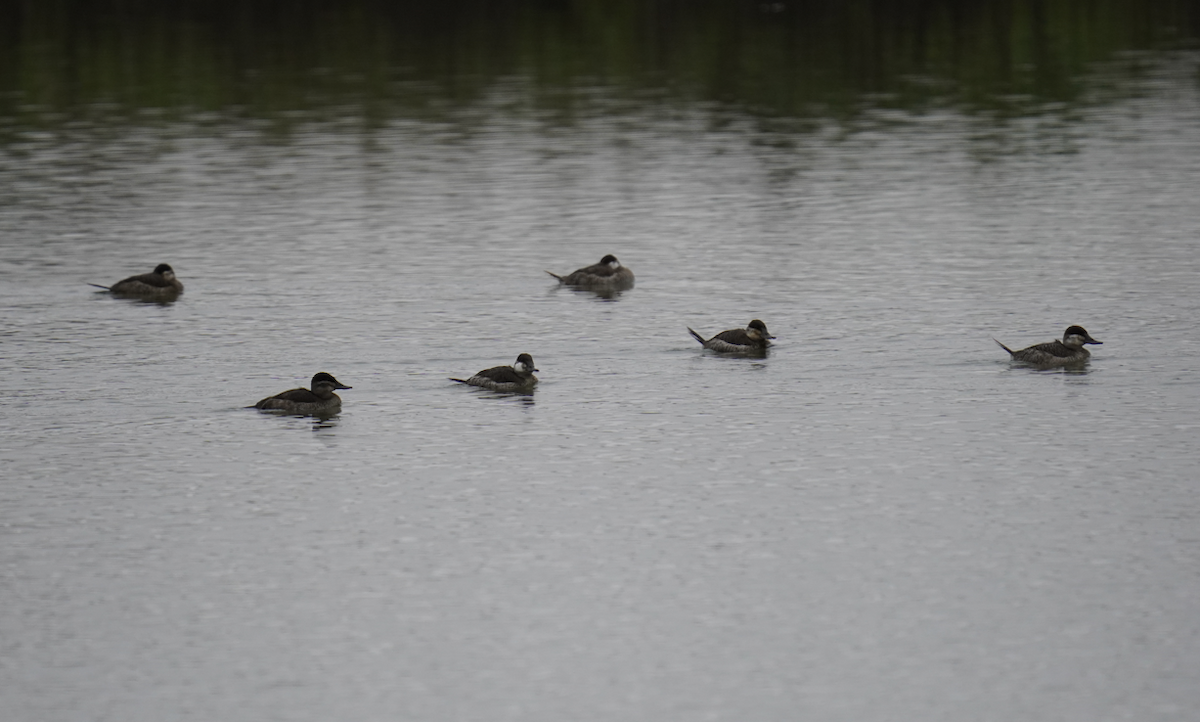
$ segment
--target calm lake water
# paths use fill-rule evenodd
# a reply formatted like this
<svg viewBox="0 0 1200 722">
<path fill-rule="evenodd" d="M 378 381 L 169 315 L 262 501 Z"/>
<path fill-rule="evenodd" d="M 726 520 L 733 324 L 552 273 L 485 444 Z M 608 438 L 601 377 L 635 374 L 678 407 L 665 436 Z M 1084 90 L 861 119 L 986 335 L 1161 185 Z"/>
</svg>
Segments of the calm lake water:
<svg viewBox="0 0 1200 722">
<path fill-rule="evenodd" d="M 1183 720 L 1200 708 L 1200 292 L 1200 54 L 1159 54 L 1122 95 L 1003 120 L 943 107 L 914 112 L 870 108 L 850 122 L 816 118 L 797 130 L 719 104 L 608 100 L 602 88 L 577 87 L 585 107 L 568 118 L 529 107 L 520 77 L 498 82 L 478 103 L 435 119 L 293 118 L 281 136 L 265 121 L 221 115 L 8 128 L 0 156 L 0 349 L 8 384 L 0 420 L 0 718 L 7 720 Z M 1076 322 L 1102 341 L 1085 370 L 1041 371 L 1010 367 L 993 337 L 1015 348 L 1055 338 Z M 342 414 L 324 421 L 245 410 L 258 399 L 306 383 L 319 370 L 348 383 Z M 549 276 L 594 263 L 611 252 L 636 272 L 637 287 L 610 300 L 558 288 Z M 447 381 L 532 353 L 542 382 L 532 396 L 497 396 Z M 93 289 L 168 262 L 188 288 L 175 304 L 120 300 Z M 742 326 L 760 317 L 779 339 L 765 359 L 714 357 L 688 337 Z M 1100 64 L 1081 80 L 1103 90 L 1111 72 Z"/>
</svg>

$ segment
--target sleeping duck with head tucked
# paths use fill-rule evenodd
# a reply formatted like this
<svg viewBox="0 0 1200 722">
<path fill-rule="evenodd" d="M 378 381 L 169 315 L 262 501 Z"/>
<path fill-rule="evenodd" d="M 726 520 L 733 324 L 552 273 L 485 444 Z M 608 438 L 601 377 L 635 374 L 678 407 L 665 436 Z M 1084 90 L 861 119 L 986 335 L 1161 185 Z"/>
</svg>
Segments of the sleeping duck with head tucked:
<svg viewBox="0 0 1200 722">
<path fill-rule="evenodd" d="M 632 271 L 620 263 L 615 256 L 610 254 L 604 256 L 598 264 L 579 269 L 567 275 L 563 276 L 546 271 L 563 285 L 595 290 L 624 290 L 630 288 L 634 285 L 634 276 Z"/>
<path fill-rule="evenodd" d="M 106 290 L 117 296 L 134 297 L 154 299 L 174 298 L 183 292 L 183 284 L 177 279 L 171 266 L 164 263 L 157 266 L 153 272 L 130 277 L 122 280 L 110 287 L 97 284 L 88 284 Z"/>
<path fill-rule="evenodd" d="M 312 379 L 310 389 L 298 388 L 286 391 L 260 401 L 253 407 L 262 410 L 272 410 L 304 415 L 334 414 L 341 409 L 341 398 L 333 391 L 353 388 L 342 384 L 330 374 L 320 371 Z"/>
</svg>

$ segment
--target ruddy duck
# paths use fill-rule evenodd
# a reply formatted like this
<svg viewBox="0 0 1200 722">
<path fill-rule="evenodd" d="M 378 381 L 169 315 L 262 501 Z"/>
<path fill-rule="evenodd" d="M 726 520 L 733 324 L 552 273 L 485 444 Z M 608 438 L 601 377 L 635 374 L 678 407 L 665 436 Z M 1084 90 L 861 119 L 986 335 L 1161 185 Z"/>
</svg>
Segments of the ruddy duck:
<svg viewBox="0 0 1200 722">
<path fill-rule="evenodd" d="M 353 388 L 342 384 L 328 373 L 320 372 L 312 378 L 311 389 L 296 388 L 259 401 L 254 408 L 265 410 L 277 410 L 300 414 L 326 414 L 338 412 L 341 406 L 341 399 L 333 390 Z"/>
<path fill-rule="evenodd" d="M 764 352 L 770 345 L 770 339 L 776 338 L 768 333 L 765 323 L 756 319 L 751 321 L 745 329 L 733 329 L 722 332 L 707 340 L 689 327 L 688 330 L 695 339 L 702 344 L 705 348 L 724 353 Z"/>
<path fill-rule="evenodd" d="M 1049 367 L 1065 366 L 1085 362 L 1090 358 L 1090 353 L 1083 345 L 1088 344 L 1103 344 L 1091 337 L 1082 326 L 1072 325 L 1066 329 L 1061 341 L 1056 340 L 1051 342 L 1036 345 L 1017 351 L 1013 351 L 997 340 L 992 339 L 1009 353 L 1012 361 L 1036 366 Z"/>
<path fill-rule="evenodd" d="M 537 384 L 538 380 L 533 374 L 536 370 L 531 354 L 521 353 L 512 366 L 499 366 L 483 370 L 466 380 L 454 378 L 449 379 L 456 382 L 504 392 L 514 392 L 529 391 Z"/>
<path fill-rule="evenodd" d="M 159 264 L 152 273 L 143 274 L 124 279 L 110 287 L 94 284 L 90 285 L 107 290 L 116 295 L 149 298 L 163 298 L 176 296 L 182 292 L 184 288 L 182 283 L 177 279 L 171 266 L 167 264 Z"/>
<path fill-rule="evenodd" d="M 563 276 L 546 271 L 550 275 L 559 280 L 560 284 L 592 289 L 626 289 L 632 287 L 634 283 L 634 275 L 630 269 L 621 265 L 614 255 L 605 255 L 598 264 L 579 269 L 569 275 Z"/>
</svg>

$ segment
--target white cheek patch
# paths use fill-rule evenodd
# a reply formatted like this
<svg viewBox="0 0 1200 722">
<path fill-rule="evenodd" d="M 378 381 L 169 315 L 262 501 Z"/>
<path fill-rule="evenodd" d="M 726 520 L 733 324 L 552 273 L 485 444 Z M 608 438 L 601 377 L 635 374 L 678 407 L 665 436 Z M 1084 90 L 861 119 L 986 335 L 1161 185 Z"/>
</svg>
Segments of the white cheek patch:
<svg viewBox="0 0 1200 722">
<path fill-rule="evenodd" d="M 615 260 L 608 263 L 608 266 L 614 270 L 620 267 L 620 263 Z"/>
</svg>

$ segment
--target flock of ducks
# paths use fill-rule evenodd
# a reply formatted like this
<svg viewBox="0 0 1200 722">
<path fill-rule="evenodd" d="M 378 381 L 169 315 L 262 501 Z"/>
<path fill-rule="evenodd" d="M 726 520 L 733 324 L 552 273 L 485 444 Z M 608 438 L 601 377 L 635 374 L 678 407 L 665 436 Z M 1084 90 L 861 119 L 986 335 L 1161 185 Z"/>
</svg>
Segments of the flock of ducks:
<svg viewBox="0 0 1200 722">
<path fill-rule="evenodd" d="M 351 389 L 326 372 L 320 372 L 313 377 L 309 388 L 292 389 L 261 400 L 251 408 L 295 414 L 318 415 L 336 413 L 342 402 L 335 390 Z M 1103 343 L 1093 338 L 1082 326 L 1072 325 L 1066 329 L 1062 339 L 1036 345 L 1015 351 L 993 338 L 1009 355 L 1013 362 L 1041 368 L 1065 367 L 1085 363 L 1091 356 L 1085 345 Z M 632 288 L 635 275 L 612 255 L 605 255 L 598 264 L 579 269 L 565 276 L 546 271 L 562 285 L 604 293 L 611 293 Z M 482 370 L 467 379 L 450 378 L 455 382 L 501 392 L 520 393 L 531 391 L 539 380 L 532 374 L 538 371 L 530 354 L 522 352 L 511 366 L 498 366 Z M 184 288 L 169 264 L 160 264 L 150 273 L 129 277 L 110 286 L 89 284 L 120 296 L 162 301 L 175 300 Z M 754 319 L 743 329 L 727 330 L 707 339 L 689 327 L 688 331 L 705 349 L 728 354 L 764 354 L 774 338 L 761 320 Z"/>
</svg>

